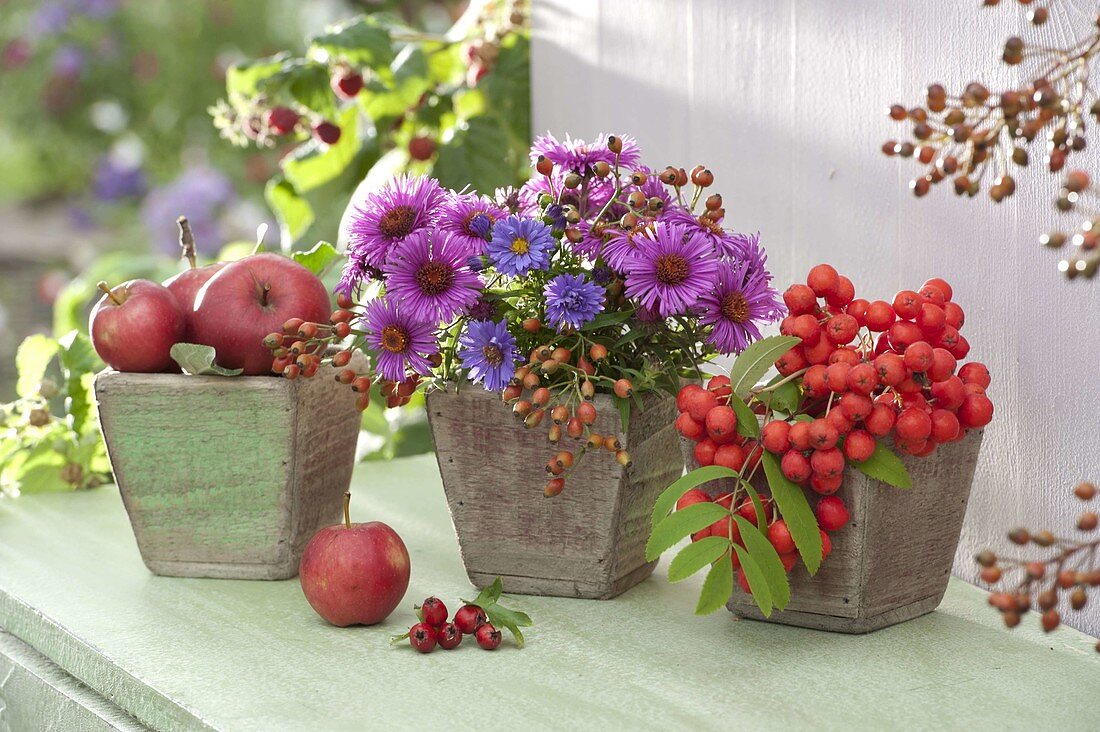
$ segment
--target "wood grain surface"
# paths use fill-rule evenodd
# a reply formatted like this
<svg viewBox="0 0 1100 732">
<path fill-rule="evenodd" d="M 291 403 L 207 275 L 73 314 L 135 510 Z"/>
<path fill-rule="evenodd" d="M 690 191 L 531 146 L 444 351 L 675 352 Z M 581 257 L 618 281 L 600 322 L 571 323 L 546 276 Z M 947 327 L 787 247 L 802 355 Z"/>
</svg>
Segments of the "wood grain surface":
<svg viewBox="0 0 1100 732">
<path fill-rule="evenodd" d="M 619 413 L 609 395 L 596 395 L 597 416 L 593 431 L 605 435 L 619 434 L 633 461 L 626 470 L 605 450 L 590 453 L 570 472 L 564 491 L 554 498 L 545 498 L 542 491 L 548 477 L 543 467 L 558 449 L 577 449 L 582 444 L 565 437 L 557 448 L 547 440 L 545 426 L 526 431 L 497 394 L 469 385 L 459 390 L 435 391 L 427 396 L 428 415 L 436 445 L 438 463 L 465 565 L 472 582 L 482 587 L 502 575 L 509 592 L 605 599 L 615 596 L 649 576 L 654 566 L 644 560 L 644 545 L 648 537 L 650 514 L 657 495 L 683 471 L 672 424 L 676 413 L 674 399 L 649 395 L 643 409 L 632 408 L 627 433 L 622 433 Z"/>
</svg>

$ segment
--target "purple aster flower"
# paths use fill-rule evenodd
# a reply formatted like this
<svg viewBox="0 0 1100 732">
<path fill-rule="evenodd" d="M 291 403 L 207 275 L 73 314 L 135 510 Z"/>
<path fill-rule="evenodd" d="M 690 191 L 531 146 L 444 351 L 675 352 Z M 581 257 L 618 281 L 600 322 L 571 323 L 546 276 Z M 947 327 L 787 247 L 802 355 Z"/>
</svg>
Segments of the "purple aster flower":
<svg viewBox="0 0 1100 732">
<path fill-rule="evenodd" d="M 522 276 L 533 270 L 542 270 L 548 268 L 551 253 L 555 244 L 550 228 L 545 224 L 537 220 L 510 215 L 495 224 L 491 241 L 488 246 L 488 256 L 498 271 L 509 276 Z"/>
<path fill-rule="evenodd" d="M 439 230 L 450 233 L 455 241 L 463 244 L 470 256 L 480 255 L 484 253 L 493 224 L 507 215 L 505 211 L 486 197 L 473 194 L 451 194 L 441 208 L 437 225 Z"/>
<path fill-rule="evenodd" d="M 426 356 L 438 352 L 438 344 L 434 335 L 432 325 L 414 320 L 400 313 L 396 305 L 387 299 L 380 297 L 367 304 L 359 323 L 368 331 L 367 343 L 375 353 L 376 372 L 383 378 L 392 381 L 403 381 L 406 377 L 406 369 L 410 367 L 422 375 L 429 375 L 431 366 Z"/>
<path fill-rule="evenodd" d="M 598 162 L 615 163 L 615 154 L 607 147 L 610 135 L 602 133 L 596 135 L 592 143 L 566 136 L 565 141 L 559 141 L 552 134 L 548 133 L 535 139 L 530 152 L 530 158 L 533 164 L 541 154 L 562 168 L 581 172 Z M 629 168 L 635 165 L 641 156 L 636 140 L 632 136 L 618 135 L 623 145 L 618 159 L 621 166 Z"/>
<path fill-rule="evenodd" d="M 458 354 L 472 382 L 482 384 L 487 391 L 500 391 L 507 385 L 514 375 L 517 354 L 516 341 L 509 331 L 504 321 L 494 322 L 485 320 L 470 322 L 466 330 L 460 337 Z"/>
<path fill-rule="evenodd" d="M 363 258 L 349 255 L 347 262 L 343 269 L 339 283 L 334 288 L 334 293 L 347 295 L 354 298 L 358 298 L 364 283 L 380 277 L 381 273 L 376 269 L 367 265 Z"/>
<path fill-rule="evenodd" d="M 604 309 L 605 289 L 586 281 L 583 275 L 561 274 L 549 281 L 544 290 L 547 316 L 559 332 L 567 327 L 578 329 L 593 318 Z"/>
<path fill-rule="evenodd" d="M 431 227 L 446 197 L 444 190 L 436 180 L 422 176 L 418 177 L 404 175 L 394 178 L 386 187 L 368 194 L 363 202 L 355 205 L 347 222 L 348 253 L 371 266 L 380 268 L 396 245 L 415 232 Z"/>
<path fill-rule="evenodd" d="M 782 316 L 784 309 L 779 300 L 779 295 L 769 284 L 764 272 L 751 270 L 748 260 L 736 262 L 723 262 L 718 269 L 714 286 L 700 298 L 699 304 L 702 308 L 701 324 L 713 326 L 706 340 L 724 354 L 743 352 L 750 342 L 762 337 L 757 323 L 773 322 Z"/>
<path fill-rule="evenodd" d="M 563 185 L 565 174 L 562 170 L 556 170 L 550 177 L 537 175 L 529 179 L 518 192 L 517 197 L 520 211 L 530 216 L 536 216 L 541 210 L 539 199 L 543 193 L 553 196 L 557 200 L 560 196 L 560 203 L 576 206 L 583 217 L 595 216 L 614 195 L 614 183 L 610 177 L 603 179 L 592 178 L 589 182 L 586 201 L 582 205 L 580 189 L 564 189 Z M 618 206 L 617 216 L 621 216 L 626 210 Z"/>
<path fill-rule="evenodd" d="M 634 239 L 637 246 L 635 256 L 626 262 L 626 293 L 644 306 L 654 308 L 663 317 L 687 312 L 711 286 L 719 263 L 710 244 L 704 235 L 683 225 L 659 222 L 656 226 Z"/>
<path fill-rule="evenodd" d="M 630 230 L 625 230 L 617 226 L 609 226 L 605 231 L 605 240 L 602 250 L 602 255 L 607 264 L 619 272 L 625 272 L 627 264 L 635 255 L 641 238 L 656 225 L 651 221 L 642 221 Z"/>
<path fill-rule="evenodd" d="M 611 282 L 614 277 L 614 273 L 611 268 L 604 266 L 593 267 L 591 274 L 592 281 L 598 285 L 605 286 Z"/>
<path fill-rule="evenodd" d="M 457 314 L 464 311 L 476 302 L 483 283 L 478 275 L 469 268 L 466 244 L 455 235 L 421 230 L 406 237 L 404 241 L 396 245 L 383 269 L 388 297 L 400 304 L 402 313 L 417 320 L 436 323 L 449 321 Z"/>
<path fill-rule="evenodd" d="M 161 251 L 178 254 L 178 230 L 174 222 L 179 215 L 186 215 L 190 221 L 199 253 L 215 254 L 226 239 L 224 215 L 237 196 L 231 180 L 223 173 L 209 166 L 195 166 L 185 170 L 171 183 L 153 190 L 143 199 L 141 216 L 155 243 Z"/>
<path fill-rule="evenodd" d="M 766 253 L 759 243 L 759 233 L 753 234 L 746 234 L 735 232 L 730 232 L 738 250 L 737 259 L 749 262 L 749 273 L 763 272 L 766 282 L 772 281 L 772 275 L 767 269 L 767 257 Z"/>
<path fill-rule="evenodd" d="M 468 314 L 469 318 L 475 321 L 493 320 L 498 316 L 496 304 L 491 300 L 480 298 L 468 309 Z"/>
<path fill-rule="evenodd" d="M 719 255 L 738 258 L 741 254 L 741 245 L 737 235 L 724 229 L 721 224 L 706 216 L 696 216 L 685 208 L 678 206 L 669 206 L 663 211 L 660 220 L 672 223 L 684 225 L 690 229 L 703 233 Z"/>
</svg>

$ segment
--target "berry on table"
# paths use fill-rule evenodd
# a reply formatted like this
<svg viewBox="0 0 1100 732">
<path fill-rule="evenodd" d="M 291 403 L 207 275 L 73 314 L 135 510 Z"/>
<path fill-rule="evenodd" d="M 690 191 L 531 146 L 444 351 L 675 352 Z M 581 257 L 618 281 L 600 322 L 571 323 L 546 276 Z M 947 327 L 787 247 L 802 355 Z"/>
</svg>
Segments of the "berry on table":
<svg viewBox="0 0 1100 732">
<path fill-rule="evenodd" d="M 476 632 L 476 629 L 487 622 L 487 617 L 483 609 L 479 606 L 466 604 L 462 606 L 455 614 L 453 621 L 456 627 L 464 634 L 472 634 Z"/>
<path fill-rule="evenodd" d="M 494 650 L 500 645 L 502 638 L 501 632 L 495 628 L 491 623 L 485 622 L 476 629 L 476 639 L 478 644 L 482 649 L 489 650 Z"/>
<path fill-rule="evenodd" d="M 433 596 L 426 599 L 417 609 L 418 615 L 422 621 L 434 627 L 439 626 L 447 620 L 448 612 L 444 603 L 438 598 Z"/>
<path fill-rule="evenodd" d="M 435 647 L 437 643 L 437 635 L 435 629 L 429 623 L 421 622 L 412 626 L 409 631 L 409 637 L 410 645 L 418 651 L 422 653 L 430 653 Z"/>
<path fill-rule="evenodd" d="M 462 642 L 463 634 L 453 622 L 444 622 L 437 631 L 438 645 L 445 650 L 451 650 L 457 647 Z"/>
</svg>

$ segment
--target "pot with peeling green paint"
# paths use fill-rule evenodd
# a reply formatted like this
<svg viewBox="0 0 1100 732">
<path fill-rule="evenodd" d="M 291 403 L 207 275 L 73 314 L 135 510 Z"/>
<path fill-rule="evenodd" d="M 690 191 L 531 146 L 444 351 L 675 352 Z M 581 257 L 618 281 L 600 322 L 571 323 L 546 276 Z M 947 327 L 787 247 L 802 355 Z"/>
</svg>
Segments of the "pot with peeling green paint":
<svg viewBox="0 0 1100 732">
<path fill-rule="evenodd" d="M 313 378 L 292 380 L 268 376 L 233 377 L 101 372 L 94 381 L 99 415 L 111 464 L 145 565 L 157 575 L 244 579 L 285 579 L 295 576 L 306 542 L 321 528 L 339 521 L 343 495 L 350 483 L 360 420 L 352 395 L 334 379 L 334 370 L 326 365 Z"/>
</svg>

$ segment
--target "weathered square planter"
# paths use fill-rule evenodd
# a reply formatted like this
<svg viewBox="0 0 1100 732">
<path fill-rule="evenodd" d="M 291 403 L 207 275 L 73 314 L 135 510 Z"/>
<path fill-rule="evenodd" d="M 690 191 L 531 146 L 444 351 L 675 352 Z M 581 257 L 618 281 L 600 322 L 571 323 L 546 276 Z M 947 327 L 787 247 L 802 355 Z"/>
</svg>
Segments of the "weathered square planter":
<svg viewBox="0 0 1100 732">
<path fill-rule="evenodd" d="M 673 422 L 677 414 L 674 398 L 648 394 L 643 409 L 632 408 L 627 434 L 622 435 L 619 413 L 609 395 L 596 395 L 598 418 L 593 428 L 598 434 L 619 434 L 633 461 L 625 470 L 609 453 L 588 455 L 570 474 L 564 492 L 553 498 L 543 497 L 546 476 L 543 467 L 554 452 L 543 428 L 526 430 L 496 394 L 466 385 L 460 390 L 434 391 L 427 396 L 428 414 L 443 484 L 467 573 L 472 583 L 482 588 L 500 575 L 508 593 L 603 599 L 614 597 L 650 576 L 656 563 L 645 562 L 644 546 L 649 534 L 651 510 L 658 494 L 682 473 L 682 467 Z M 562 447 L 579 444 L 564 437 Z"/>
<path fill-rule="evenodd" d="M 791 573 L 791 599 L 786 609 L 765 619 L 749 595 L 736 587 L 727 608 L 740 617 L 845 633 L 865 633 L 909 620 L 934 610 L 940 604 L 947 587 L 967 505 L 983 433 L 977 429 L 959 442 L 940 445 L 929 457 L 900 456 L 912 479 L 912 488 L 902 489 L 881 483 L 848 466 L 839 493 L 851 512 L 851 522 L 831 536 L 833 551 L 813 577 L 800 562 Z M 695 466 L 687 445 L 684 454 L 689 466 Z M 713 486 L 727 493 L 731 486 Z M 766 482 L 761 479 L 759 488 L 766 491 Z"/>
<path fill-rule="evenodd" d="M 232 377 L 124 373 L 108 370 L 96 376 L 95 391 L 109 458 L 145 564 L 154 573 L 168 576 L 275 580 L 295 577 L 305 544 L 319 528 L 337 522 L 352 473 L 360 417 L 348 388 L 334 381 L 332 367 L 323 367 L 314 378 L 291 380 L 268 376 Z"/>
</svg>

